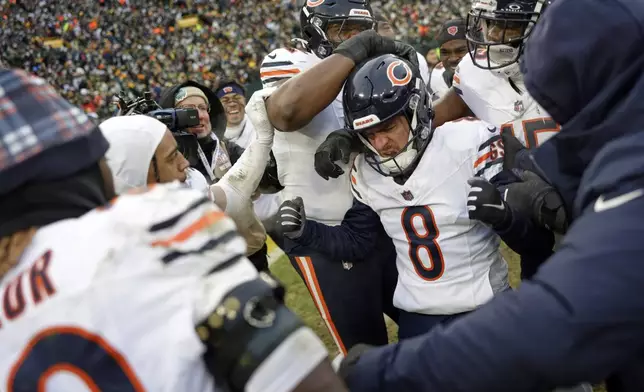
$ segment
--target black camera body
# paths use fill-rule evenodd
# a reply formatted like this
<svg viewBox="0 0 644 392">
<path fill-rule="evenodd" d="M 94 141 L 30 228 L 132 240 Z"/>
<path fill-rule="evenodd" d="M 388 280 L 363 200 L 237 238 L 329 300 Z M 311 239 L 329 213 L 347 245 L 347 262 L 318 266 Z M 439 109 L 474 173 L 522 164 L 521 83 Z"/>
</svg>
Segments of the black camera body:
<svg viewBox="0 0 644 392">
<path fill-rule="evenodd" d="M 199 114 L 197 109 L 163 109 L 152 98 L 151 92 L 145 92 L 143 97 L 132 100 L 128 100 L 122 95 L 118 95 L 118 103 L 119 111 L 117 115 L 122 115 L 143 114 L 154 118 L 163 123 L 174 133 L 179 132 L 190 127 L 200 125 Z"/>
</svg>

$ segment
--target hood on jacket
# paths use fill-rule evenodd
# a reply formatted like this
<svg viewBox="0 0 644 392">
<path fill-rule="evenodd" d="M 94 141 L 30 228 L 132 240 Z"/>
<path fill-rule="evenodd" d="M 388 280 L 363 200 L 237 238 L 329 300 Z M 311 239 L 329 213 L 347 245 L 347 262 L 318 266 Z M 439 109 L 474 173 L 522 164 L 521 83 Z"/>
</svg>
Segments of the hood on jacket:
<svg viewBox="0 0 644 392">
<path fill-rule="evenodd" d="M 644 53 L 641 48 L 644 43 L 644 3 L 640 0 L 610 0 L 598 1 L 556 0 L 543 14 L 527 42 L 521 65 L 527 89 L 534 98 L 562 127 L 561 131 L 533 153 L 535 160 L 551 182 L 556 186 L 564 198 L 570 213 L 584 171 L 593 159 L 605 145 L 614 140 L 644 130 Z M 622 170 L 640 170 L 644 165 L 644 154 L 640 166 L 624 165 Z"/>
<path fill-rule="evenodd" d="M 183 87 L 192 86 L 201 89 L 208 99 L 210 107 L 210 119 L 213 131 L 219 140 L 223 140 L 227 124 L 226 116 L 224 108 L 214 92 L 207 87 L 194 81 L 190 80 L 174 86 L 163 91 L 159 103 L 162 108 L 174 108 L 174 98 L 179 89 Z"/>
<path fill-rule="evenodd" d="M 99 125 L 104 136 L 108 141 L 110 146 L 105 156 L 113 175 L 115 191 L 119 195 L 133 188 L 142 187 L 147 185 L 148 174 L 151 160 L 167 129 L 163 123 L 151 117 L 143 115 L 134 115 L 130 116 L 121 116 L 110 118 Z"/>
</svg>

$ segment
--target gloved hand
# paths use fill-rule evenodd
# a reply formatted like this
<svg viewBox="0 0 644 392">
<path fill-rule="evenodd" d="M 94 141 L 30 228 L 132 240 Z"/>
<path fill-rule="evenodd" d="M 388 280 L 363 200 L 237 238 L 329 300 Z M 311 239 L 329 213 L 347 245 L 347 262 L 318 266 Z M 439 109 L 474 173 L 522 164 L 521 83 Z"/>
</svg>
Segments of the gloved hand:
<svg viewBox="0 0 644 392">
<path fill-rule="evenodd" d="M 356 65 L 369 58 L 385 54 L 393 54 L 401 57 L 407 60 L 418 70 L 419 66 L 418 59 L 418 55 L 415 49 L 409 45 L 380 35 L 374 30 L 366 30 L 340 43 L 333 53 L 341 55 L 351 59 Z"/>
<path fill-rule="evenodd" d="M 347 354 L 341 361 L 338 366 L 336 360 L 339 358 L 336 358 L 333 362 L 334 369 L 341 379 L 346 381 L 351 372 L 351 368 L 359 359 L 361 355 L 375 347 L 370 345 L 364 344 L 355 344 L 347 353 Z"/>
<path fill-rule="evenodd" d="M 277 88 L 275 87 L 268 87 L 253 93 L 246 106 L 246 114 L 253 125 L 257 133 L 257 141 L 262 145 L 271 147 L 273 142 L 274 134 L 275 130 L 269 119 L 266 108 L 265 101 Z"/>
<path fill-rule="evenodd" d="M 517 170 L 512 171 L 522 180 L 519 182 L 512 183 L 504 187 L 505 200 L 512 208 L 516 213 L 531 217 L 537 225 L 559 233 L 565 233 L 568 227 L 568 222 L 564 202 L 554 187 L 544 180 L 537 174 L 529 171 Z"/>
<path fill-rule="evenodd" d="M 328 135 L 324 142 L 317 148 L 314 158 L 314 165 L 317 173 L 326 180 L 330 178 L 337 178 L 345 172 L 334 162 L 341 161 L 348 165 L 351 153 L 357 150 L 355 145 L 353 136 L 345 129 L 341 129 L 335 131 Z"/>
<path fill-rule="evenodd" d="M 501 133 L 501 136 L 504 148 L 504 169 L 509 170 L 516 167 L 516 163 L 515 163 L 517 155 L 527 148 L 510 132 L 506 131 Z"/>
<path fill-rule="evenodd" d="M 306 216 L 303 201 L 301 197 L 297 197 L 292 200 L 287 200 L 282 203 L 278 210 L 276 222 L 276 229 L 279 234 L 291 239 L 297 239 L 302 235 L 306 221 Z"/>
<path fill-rule="evenodd" d="M 476 178 L 468 179 L 468 183 L 471 187 L 468 197 L 468 203 L 467 203 L 470 219 L 478 220 L 491 226 L 495 229 L 502 229 L 508 225 L 512 217 L 512 212 L 503 199 L 499 191 L 493 184 L 482 178 Z"/>
</svg>

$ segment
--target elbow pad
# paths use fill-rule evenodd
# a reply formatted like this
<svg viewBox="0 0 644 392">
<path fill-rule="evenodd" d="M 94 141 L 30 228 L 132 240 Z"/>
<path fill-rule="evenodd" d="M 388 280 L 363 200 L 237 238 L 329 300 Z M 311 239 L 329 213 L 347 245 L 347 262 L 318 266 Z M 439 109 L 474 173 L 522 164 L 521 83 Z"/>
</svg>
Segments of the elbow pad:
<svg viewBox="0 0 644 392">
<path fill-rule="evenodd" d="M 283 304 L 285 289 L 268 274 L 260 273 L 260 278 L 240 284 L 226 294 L 221 302 L 207 318 L 199 323 L 196 328 L 199 337 L 206 346 L 204 357 L 205 364 L 219 386 L 232 392 L 243 392 L 252 375 L 277 347 L 287 338 L 305 325 Z"/>
</svg>

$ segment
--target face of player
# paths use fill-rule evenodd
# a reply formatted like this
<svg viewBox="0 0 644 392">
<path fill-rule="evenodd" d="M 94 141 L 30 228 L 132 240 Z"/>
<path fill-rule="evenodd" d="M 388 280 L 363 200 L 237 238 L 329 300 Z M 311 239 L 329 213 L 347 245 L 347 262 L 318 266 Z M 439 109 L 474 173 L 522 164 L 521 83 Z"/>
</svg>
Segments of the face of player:
<svg viewBox="0 0 644 392">
<path fill-rule="evenodd" d="M 393 28 L 389 22 L 383 21 L 381 21 L 377 23 L 377 33 L 382 36 L 394 39 L 395 37 L 395 32 Z"/>
<path fill-rule="evenodd" d="M 167 129 L 162 139 L 155 152 L 156 168 L 153 162 L 150 162 L 150 166 L 148 172 L 148 184 L 157 183 L 157 175 L 159 183 L 168 183 L 177 180 L 181 182 L 185 182 L 187 177 L 186 171 L 189 167 L 189 163 L 186 159 L 180 152 L 176 141 L 172 135 L 169 129 Z M 155 176 L 155 170 L 157 170 Z"/>
<path fill-rule="evenodd" d="M 363 134 L 364 136 L 381 157 L 386 158 L 390 158 L 396 156 L 406 147 L 409 142 L 410 134 L 410 128 L 405 116 L 399 115 L 382 124 L 380 124 Z"/>
<path fill-rule="evenodd" d="M 510 45 L 516 42 L 517 39 L 522 37 L 524 32 L 525 26 L 525 22 L 510 22 L 491 20 L 483 21 L 481 22 L 486 23 L 485 36 L 486 40 L 491 43 L 502 43 Z"/>
<path fill-rule="evenodd" d="M 199 115 L 200 125 L 186 129 L 191 133 L 195 135 L 200 139 L 209 135 L 212 129 L 211 125 L 209 112 L 210 110 L 209 106 L 203 98 L 199 96 L 190 96 L 179 103 L 176 108 L 187 109 L 197 109 Z"/>
<path fill-rule="evenodd" d="M 358 34 L 363 31 L 371 29 L 373 26 L 372 22 L 366 20 L 362 21 L 354 20 L 346 20 L 342 22 L 329 22 L 326 32 L 329 41 L 335 46 L 339 45 L 342 42 Z"/>
<path fill-rule="evenodd" d="M 463 39 L 453 40 L 444 43 L 440 48 L 440 59 L 445 67 L 446 68 L 451 71 L 454 72 L 460 61 L 468 52 L 467 41 Z"/>
<path fill-rule="evenodd" d="M 234 93 L 232 94 L 228 94 L 224 96 L 220 100 L 224 107 L 226 113 L 227 119 L 227 124 L 230 126 L 235 126 L 241 123 L 244 118 L 245 112 L 245 108 L 246 102 L 245 97 L 239 94 Z"/>
</svg>

